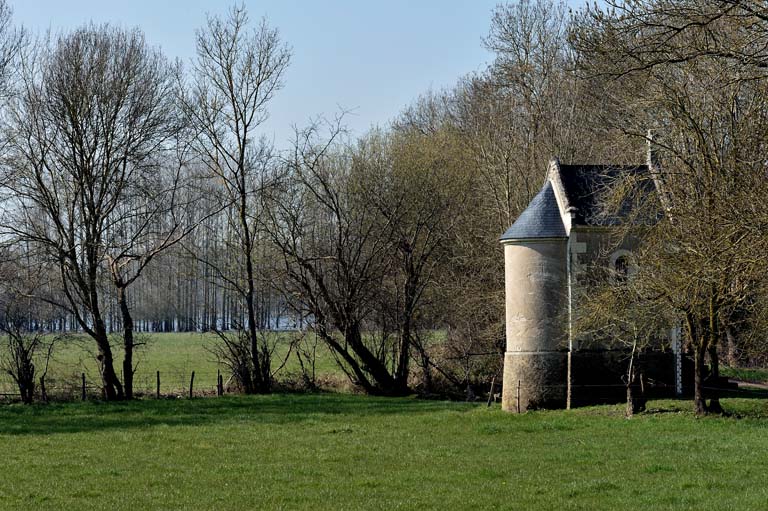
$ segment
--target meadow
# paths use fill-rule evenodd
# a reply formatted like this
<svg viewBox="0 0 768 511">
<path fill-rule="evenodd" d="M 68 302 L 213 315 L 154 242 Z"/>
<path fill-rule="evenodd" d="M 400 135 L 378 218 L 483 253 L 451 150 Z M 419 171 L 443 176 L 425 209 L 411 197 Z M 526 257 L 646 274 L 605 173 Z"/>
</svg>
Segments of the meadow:
<svg viewBox="0 0 768 511">
<path fill-rule="evenodd" d="M 227 396 L 223 398 L 146 400 L 121 403 L 90 402 L 0 406 L 0 443 L 7 469 L 0 481 L 0 509 L 102 510 L 106 509 L 516 509 L 525 510 L 548 509 L 765 509 L 768 504 L 768 488 L 763 481 L 768 468 L 768 406 L 764 399 L 726 399 L 724 404 L 735 416 L 694 419 L 687 401 L 652 401 L 648 412 L 626 421 L 621 405 L 513 415 L 485 405 L 404 398 L 390 399 L 347 394 L 282 394 L 265 396 Z"/>
<path fill-rule="evenodd" d="M 226 366 L 217 357 L 215 347 L 220 341 L 215 333 L 139 333 L 136 337 L 137 346 L 134 355 L 135 370 L 134 385 L 137 396 L 154 395 L 156 391 L 157 372 L 160 371 L 161 395 L 186 395 L 189 388 L 191 373 L 195 372 L 194 388 L 197 395 L 215 394 L 218 371 L 222 373 L 226 382 L 230 374 Z M 86 336 L 73 334 L 56 341 L 46 375 L 46 386 L 52 398 L 74 399 L 80 397 L 83 373 L 86 378 L 87 393 L 96 399 L 100 394 L 100 380 L 94 341 Z M 275 347 L 272 357 L 274 378 L 283 389 L 301 385 L 301 366 L 293 342 L 299 333 L 291 331 L 269 332 L 267 342 Z M 352 386 L 325 344 L 314 337 L 313 333 L 306 333 L 303 345 L 305 352 L 312 350 L 314 354 L 316 384 L 322 388 L 345 392 L 352 391 Z M 18 390 L 10 376 L 0 371 L 0 395 L 10 399 L 18 398 Z M 122 366 L 123 352 L 121 335 L 112 335 L 111 340 L 116 370 L 122 381 Z M 446 334 L 442 331 L 435 331 L 430 336 L 430 342 L 440 342 Z M 36 366 L 38 379 L 43 370 L 42 360 L 38 360 Z"/>
<path fill-rule="evenodd" d="M 218 360 L 213 349 L 219 340 L 214 333 L 158 333 L 137 335 L 137 341 L 141 343 L 133 357 L 136 363 L 135 388 L 137 393 L 154 394 L 156 390 L 157 371 L 161 374 L 161 393 L 165 395 L 180 395 L 188 392 L 191 374 L 195 370 L 195 389 L 198 394 L 209 394 L 215 392 L 218 370 L 228 379 L 227 367 Z M 56 342 L 46 376 L 47 387 L 51 394 L 63 397 L 80 396 L 82 374 L 85 374 L 89 394 L 98 396 L 100 380 L 96 358 L 96 349 L 93 340 L 81 335 L 73 335 Z M 289 349 L 293 334 L 288 332 L 274 334 L 273 342 L 277 343 L 273 358 L 276 380 L 298 381 L 301 370 L 295 351 Z M 324 344 L 318 342 L 316 353 L 316 375 L 320 382 L 332 380 L 335 386 L 342 387 L 346 384 L 345 379 Z M 120 336 L 113 336 L 112 340 L 115 368 L 120 374 L 123 355 Z M 7 374 L 0 374 L 0 393 L 19 394 L 13 382 Z M 42 371 L 42 363 L 38 361 L 37 368 L 38 376 Z"/>
<path fill-rule="evenodd" d="M 374 398 L 350 393 L 317 393 L 185 398 L 190 373 L 195 370 L 197 395 L 212 395 L 217 371 L 224 369 L 210 350 L 216 338 L 209 334 L 155 334 L 140 351 L 136 389 L 153 395 L 156 371 L 161 371 L 163 398 L 116 403 L 100 402 L 94 388 L 89 402 L 56 402 L 46 405 L 0 404 L 0 444 L 8 469 L 0 482 L 0 509 L 441 509 L 614 509 L 618 508 L 687 509 L 765 509 L 768 505 L 768 490 L 762 482 L 768 463 L 768 404 L 763 392 L 739 392 L 740 398 L 723 399 L 732 416 L 694 419 L 688 400 L 651 401 L 649 411 L 626 421 L 623 404 L 513 415 L 483 404 L 427 400 Z M 72 382 L 75 396 L 80 373 L 86 372 L 90 386 L 99 384 L 90 341 L 75 338 L 59 343 L 48 371 L 51 382 Z M 300 367 L 294 353 L 289 354 L 287 333 L 277 343 L 276 358 L 288 360 L 277 377 L 296 378 Z M 320 345 L 317 354 L 317 376 L 342 378 L 330 354 Z"/>
</svg>

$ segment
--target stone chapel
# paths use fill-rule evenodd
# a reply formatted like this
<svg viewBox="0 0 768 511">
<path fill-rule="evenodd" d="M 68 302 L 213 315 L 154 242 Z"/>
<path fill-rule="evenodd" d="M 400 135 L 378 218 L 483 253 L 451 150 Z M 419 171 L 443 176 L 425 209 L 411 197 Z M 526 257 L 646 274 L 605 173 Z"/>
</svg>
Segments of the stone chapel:
<svg viewBox="0 0 768 511">
<path fill-rule="evenodd" d="M 563 165 L 556 159 L 550 161 L 542 188 L 515 222 L 501 237 L 505 261 L 506 327 L 506 350 L 504 360 L 502 406 L 504 410 L 521 412 L 534 408 L 564 408 L 578 405 L 620 400 L 626 395 L 621 379 L 625 369 L 626 351 L 608 348 L 582 347 L 572 332 L 573 311 L 578 307 L 579 283 L 587 267 L 601 263 L 618 273 L 631 271 L 633 246 L 626 240 L 618 247 L 609 235 L 613 222 L 599 214 L 598 195 L 608 181 L 622 173 L 647 173 L 653 164 L 649 155 L 648 164 L 637 166 L 584 165 Z M 671 351 L 651 355 L 650 365 L 661 394 L 673 395 L 682 393 L 680 344 L 673 329 L 670 333 Z"/>
</svg>

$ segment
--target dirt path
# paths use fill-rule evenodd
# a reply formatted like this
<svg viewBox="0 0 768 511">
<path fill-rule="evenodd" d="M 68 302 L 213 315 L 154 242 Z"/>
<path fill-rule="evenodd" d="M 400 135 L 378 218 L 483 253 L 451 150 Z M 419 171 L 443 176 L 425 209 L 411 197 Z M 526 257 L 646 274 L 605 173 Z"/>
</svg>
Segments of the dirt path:
<svg viewBox="0 0 768 511">
<path fill-rule="evenodd" d="M 764 390 L 768 390 L 768 384 L 764 383 L 760 383 L 743 381 L 731 378 L 730 377 L 729 381 L 737 384 L 739 388 L 753 388 Z"/>
</svg>

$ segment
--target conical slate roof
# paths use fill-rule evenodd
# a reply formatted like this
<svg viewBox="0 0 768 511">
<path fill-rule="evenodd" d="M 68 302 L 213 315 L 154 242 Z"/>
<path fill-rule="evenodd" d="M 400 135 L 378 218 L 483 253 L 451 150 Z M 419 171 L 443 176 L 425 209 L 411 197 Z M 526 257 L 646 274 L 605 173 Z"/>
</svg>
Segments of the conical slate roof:
<svg viewBox="0 0 768 511">
<path fill-rule="evenodd" d="M 553 238 L 567 238 L 566 232 L 561 218 L 559 209 L 551 183 L 548 179 L 544 186 L 514 223 L 501 237 L 500 241 L 520 239 Z"/>
</svg>

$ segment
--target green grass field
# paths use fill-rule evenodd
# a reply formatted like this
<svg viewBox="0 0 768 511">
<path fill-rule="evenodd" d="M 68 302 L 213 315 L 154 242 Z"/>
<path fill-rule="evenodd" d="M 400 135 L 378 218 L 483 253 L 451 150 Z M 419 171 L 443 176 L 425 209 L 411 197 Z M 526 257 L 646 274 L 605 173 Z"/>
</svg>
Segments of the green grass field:
<svg viewBox="0 0 768 511">
<path fill-rule="evenodd" d="M 768 470 L 768 404 L 758 399 L 727 399 L 723 404 L 742 418 L 693 418 L 688 401 L 658 401 L 650 403 L 652 412 L 625 421 L 620 405 L 564 411 L 534 412 L 518 416 L 473 404 L 332 394 L 309 394 L 195 399 L 146 400 L 113 404 L 97 402 L 26 406 L 0 406 L 0 447 L 7 469 L 0 479 L 0 509 L 335 509 L 521 509 L 698 509 L 766 509 L 768 502 L 765 474 Z"/>
<path fill-rule="evenodd" d="M 151 334 L 137 334 L 137 342 L 143 344 L 136 348 L 134 359 L 136 370 L 134 385 L 137 392 L 154 394 L 156 387 L 156 375 L 159 370 L 161 374 L 161 393 L 166 394 L 182 394 L 187 392 L 192 371 L 195 371 L 195 387 L 199 392 L 214 393 L 216 386 L 217 370 L 222 370 L 225 380 L 229 377 L 227 370 L 217 359 L 211 348 L 219 341 L 214 333 L 155 333 Z M 65 397 L 80 396 L 81 375 L 85 373 L 90 393 L 97 394 L 100 383 L 95 344 L 93 340 L 84 335 L 73 335 L 56 342 L 46 378 L 49 390 Z M 298 381 L 301 371 L 295 350 L 289 349 L 296 332 L 272 333 L 269 342 L 276 344 L 272 362 L 273 370 L 278 381 Z M 346 377 L 339 367 L 325 344 L 308 334 L 306 340 L 309 345 L 316 343 L 315 370 L 319 385 L 339 390 L 349 388 Z M 115 368 L 121 377 L 123 352 L 120 335 L 113 335 L 112 340 Z M 17 394 L 17 389 L 8 375 L 0 373 L 0 393 Z M 445 337 L 445 332 L 437 331 L 432 333 L 432 341 L 438 341 Z M 42 370 L 42 362 L 38 361 L 38 377 Z"/>
<path fill-rule="evenodd" d="M 217 370 L 221 370 L 226 380 L 229 376 L 225 367 L 219 363 L 210 348 L 218 341 L 214 334 L 186 333 L 139 334 L 138 341 L 147 343 L 138 348 L 135 355 L 137 366 L 135 377 L 136 392 L 154 393 L 156 386 L 156 371 L 161 372 L 161 393 L 166 394 L 182 394 L 188 389 L 191 373 L 195 370 L 195 388 L 201 392 L 213 392 L 216 386 Z M 96 351 L 94 341 L 84 336 L 73 336 L 57 343 L 47 373 L 48 387 L 60 394 L 78 396 L 80 391 L 81 375 L 85 372 L 90 392 L 98 394 L 99 374 L 95 357 Z M 289 352 L 290 333 L 276 334 L 277 348 L 273 356 L 273 367 L 277 370 L 287 356 L 286 364 L 276 375 L 277 379 L 296 379 L 301 372 L 295 352 Z M 331 377 L 343 382 L 343 376 L 324 344 L 317 343 L 316 372 L 320 379 Z M 121 372 L 123 354 L 119 336 L 115 336 L 113 342 L 116 371 Z M 2 374 L 0 378 L 0 392 L 14 393 L 18 392 L 9 376 Z"/>
<path fill-rule="evenodd" d="M 756 391 L 747 398 L 723 400 L 735 417 L 694 419 L 687 401 L 654 401 L 650 412 L 625 421 L 622 405 L 512 415 L 482 405 L 412 399 L 386 399 L 347 394 L 287 394 L 196 399 L 146 399 L 126 403 L 78 402 L 28 406 L 0 404 L 0 445 L 9 469 L 0 480 L 0 509 L 586 509 L 768 509 L 768 490 L 763 481 L 768 466 L 768 402 Z M 193 369 L 198 391 L 213 390 L 218 363 L 210 351 L 214 336 L 198 334 L 157 334 L 138 355 L 137 389 L 153 391 L 156 371 L 160 371 L 165 395 L 183 395 Z M 74 339 L 58 345 L 48 378 L 77 385 L 81 371 L 95 384 L 98 379 L 91 341 Z M 330 354 L 318 347 L 317 374 L 340 376 Z M 290 356 L 280 378 L 299 372 L 296 356 Z M 731 375 L 765 380 L 763 373 Z M 287 340 L 277 350 L 278 359 L 286 354 Z"/>
</svg>

